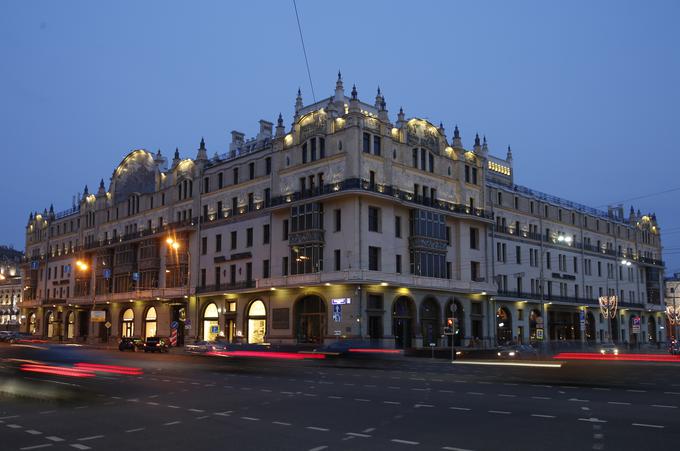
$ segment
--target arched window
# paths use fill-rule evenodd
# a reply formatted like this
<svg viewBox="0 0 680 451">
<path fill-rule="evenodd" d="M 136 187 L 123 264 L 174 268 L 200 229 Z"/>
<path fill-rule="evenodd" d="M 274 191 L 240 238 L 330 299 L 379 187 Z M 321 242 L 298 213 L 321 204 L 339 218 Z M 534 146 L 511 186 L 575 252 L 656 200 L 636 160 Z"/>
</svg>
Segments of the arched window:
<svg viewBox="0 0 680 451">
<path fill-rule="evenodd" d="M 203 339 L 207 341 L 212 341 L 216 338 L 219 333 L 219 324 L 218 309 L 215 303 L 211 303 L 206 306 L 204 311 L 203 318 Z"/>
<path fill-rule="evenodd" d="M 36 334 L 37 330 L 36 323 L 36 315 L 35 313 L 31 313 L 28 318 L 28 332 L 33 335 Z"/>
<path fill-rule="evenodd" d="M 47 338 L 50 338 L 54 337 L 56 331 L 55 328 L 55 322 L 54 313 L 50 311 L 47 315 Z"/>
<path fill-rule="evenodd" d="M 132 308 L 128 308 L 123 312 L 122 319 L 122 329 L 121 333 L 122 337 L 128 338 L 133 337 L 134 331 L 134 313 Z M 148 318 L 148 311 L 147 316 Z"/>
<path fill-rule="evenodd" d="M 154 337 L 157 333 L 157 313 L 155 307 L 150 307 L 147 311 L 145 317 L 145 338 Z"/>
<path fill-rule="evenodd" d="M 265 341 L 266 329 L 266 309 L 264 303 L 260 300 L 255 300 L 250 305 L 248 311 L 248 343 L 262 343 Z"/>
<path fill-rule="evenodd" d="M 75 315 L 73 311 L 70 311 L 67 316 L 67 339 L 73 339 L 75 336 Z"/>
</svg>

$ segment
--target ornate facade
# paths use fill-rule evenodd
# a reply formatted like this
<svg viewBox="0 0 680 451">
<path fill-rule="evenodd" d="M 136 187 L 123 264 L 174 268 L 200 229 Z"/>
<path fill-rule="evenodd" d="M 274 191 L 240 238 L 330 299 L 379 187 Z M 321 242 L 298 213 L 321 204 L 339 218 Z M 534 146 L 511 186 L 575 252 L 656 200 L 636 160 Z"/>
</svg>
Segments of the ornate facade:
<svg viewBox="0 0 680 451">
<path fill-rule="evenodd" d="M 333 96 L 305 107 L 298 91 L 292 126 L 286 127 L 280 114 L 276 125 L 262 119 L 257 136 L 246 141 L 244 134 L 233 130 L 228 152 L 210 157 L 202 139 L 194 159 L 181 159 L 177 150 L 169 167 L 163 155 L 137 149 L 126 156 L 113 173 L 108 188 L 102 180 L 96 193 L 86 191 L 75 208 L 59 214 L 51 209 L 30 215 L 26 231 L 25 314 L 37 333 L 55 339 L 111 339 L 122 336 L 170 335 L 171 326 L 179 330 L 179 341 L 224 335 L 227 340 L 279 343 L 318 343 L 341 336 L 369 338 L 388 346 L 409 347 L 441 343 L 442 326 L 454 307 L 457 319 L 456 344 L 497 341 L 497 307 L 506 303 L 516 316 L 515 304 L 529 299 L 508 297 L 501 268 L 496 263 L 496 243 L 513 237 L 502 228 L 502 207 L 494 202 L 498 192 L 518 189 L 511 184 L 511 161 L 491 157 L 477 135 L 473 147 L 466 150 L 457 127 L 449 140 L 443 127 L 418 118 L 407 118 L 401 109 L 392 123 L 381 91 L 372 104 L 360 101 L 355 87 L 347 97 L 340 75 Z M 647 311 L 654 278 L 646 273 L 635 303 Z M 636 264 L 648 264 L 637 257 L 649 252 L 659 258 L 658 232 L 650 243 L 633 247 Z M 609 229 L 593 233 L 620 233 L 608 227 L 641 232 L 639 225 L 597 216 Z M 575 309 L 586 303 L 554 298 L 555 292 L 545 290 L 541 305 L 553 302 Z M 529 325 L 512 329 L 511 335 L 530 340 Z M 558 208 L 547 200 L 535 199 L 537 212 L 547 206 L 554 215 Z M 528 242 L 549 248 L 548 238 Z M 655 260 L 648 268 L 664 269 Z M 637 241 L 629 236 L 623 249 Z M 526 212 L 522 224 L 533 224 Z M 615 251 L 620 242 L 611 235 Z M 549 283 L 544 272 L 539 284 Z M 603 252 L 603 261 L 615 255 Z"/>
</svg>

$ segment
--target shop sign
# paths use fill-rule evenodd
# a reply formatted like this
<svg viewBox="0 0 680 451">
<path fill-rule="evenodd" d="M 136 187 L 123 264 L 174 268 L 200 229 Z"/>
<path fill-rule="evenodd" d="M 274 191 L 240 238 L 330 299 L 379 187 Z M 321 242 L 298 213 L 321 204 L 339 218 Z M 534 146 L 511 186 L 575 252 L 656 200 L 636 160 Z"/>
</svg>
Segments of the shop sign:
<svg viewBox="0 0 680 451">
<path fill-rule="evenodd" d="M 333 321 L 336 322 L 340 322 L 342 317 L 341 308 L 343 307 L 340 305 L 333 305 Z"/>
<path fill-rule="evenodd" d="M 536 338 L 539 340 L 543 340 L 544 338 L 544 329 L 540 328 L 537 328 L 536 331 Z"/>
<path fill-rule="evenodd" d="M 640 321 L 640 317 L 634 317 L 632 321 L 632 333 L 639 333 L 641 332 Z"/>
</svg>

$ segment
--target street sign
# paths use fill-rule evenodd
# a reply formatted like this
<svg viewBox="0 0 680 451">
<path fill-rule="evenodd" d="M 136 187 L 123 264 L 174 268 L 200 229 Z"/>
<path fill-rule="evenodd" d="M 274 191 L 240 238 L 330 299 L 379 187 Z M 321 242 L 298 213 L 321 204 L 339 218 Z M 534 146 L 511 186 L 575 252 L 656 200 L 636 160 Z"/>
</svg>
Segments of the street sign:
<svg viewBox="0 0 680 451">
<path fill-rule="evenodd" d="M 177 329 L 179 324 L 178 323 L 177 321 L 172 321 L 170 325 L 170 328 L 174 330 L 176 330 Z"/>
<path fill-rule="evenodd" d="M 103 277 L 106 279 L 110 279 L 111 277 L 111 269 L 109 268 L 107 268 L 103 270 Z"/>
<path fill-rule="evenodd" d="M 336 322 L 340 322 L 342 317 L 342 306 L 340 305 L 333 305 L 333 321 Z"/>
<path fill-rule="evenodd" d="M 111 322 L 107 321 L 104 325 L 107 329 L 110 329 L 112 325 Z"/>
<path fill-rule="evenodd" d="M 191 326 L 191 322 L 190 318 L 186 318 L 185 322 L 185 326 Z"/>
<path fill-rule="evenodd" d="M 334 336 L 341 336 L 342 334 L 341 330 L 335 330 L 334 332 Z"/>
<path fill-rule="evenodd" d="M 335 299 L 331 299 L 331 304 L 335 306 L 336 305 L 342 305 L 351 304 L 351 298 L 333 298 Z"/>
<path fill-rule="evenodd" d="M 139 281 L 139 272 L 133 272 L 132 275 L 132 280 L 135 281 Z"/>
<path fill-rule="evenodd" d="M 217 334 L 219 331 L 219 326 L 211 326 L 210 329 L 210 333 L 215 334 Z"/>
<path fill-rule="evenodd" d="M 632 320 L 632 333 L 639 333 L 641 332 L 640 321 L 640 317 L 634 317 Z"/>
<path fill-rule="evenodd" d="M 539 340 L 543 340 L 544 338 L 544 329 L 540 328 L 537 328 L 536 331 L 536 338 Z"/>
<path fill-rule="evenodd" d="M 580 329 L 581 331 L 585 331 L 586 329 L 586 318 L 584 309 L 579 311 Z"/>
</svg>

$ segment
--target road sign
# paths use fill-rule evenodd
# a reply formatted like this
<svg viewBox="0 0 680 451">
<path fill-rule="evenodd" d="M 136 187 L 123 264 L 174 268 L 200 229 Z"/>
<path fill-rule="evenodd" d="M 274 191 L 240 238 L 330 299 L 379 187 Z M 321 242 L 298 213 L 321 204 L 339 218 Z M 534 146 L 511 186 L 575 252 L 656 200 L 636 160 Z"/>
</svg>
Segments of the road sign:
<svg viewBox="0 0 680 451">
<path fill-rule="evenodd" d="M 139 281 L 139 272 L 133 272 L 132 275 L 132 280 L 135 281 Z"/>
<path fill-rule="evenodd" d="M 334 305 L 342 305 L 351 304 L 351 298 L 333 298 L 335 299 L 331 299 L 331 304 Z"/>
<path fill-rule="evenodd" d="M 639 333 L 641 332 L 640 321 L 640 317 L 634 317 L 632 320 L 632 333 Z"/>
<path fill-rule="evenodd" d="M 106 279 L 110 279 L 111 277 L 111 269 L 109 268 L 107 268 L 103 270 L 103 277 Z"/>
<path fill-rule="evenodd" d="M 341 336 L 342 334 L 341 330 L 335 330 L 334 332 L 334 336 Z"/>
<path fill-rule="evenodd" d="M 111 328 L 112 325 L 111 322 L 107 321 L 104 325 L 107 329 Z"/>
<path fill-rule="evenodd" d="M 170 328 L 174 330 L 178 329 L 179 323 L 176 321 L 172 321 L 170 325 Z"/>
<path fill-rule="evenodd" d="M 544 338 L 544 329 L 540 328 L 537 328 L 536 331 L 536 338 L 539 340 L 543 340 Z"/>
</svg>

